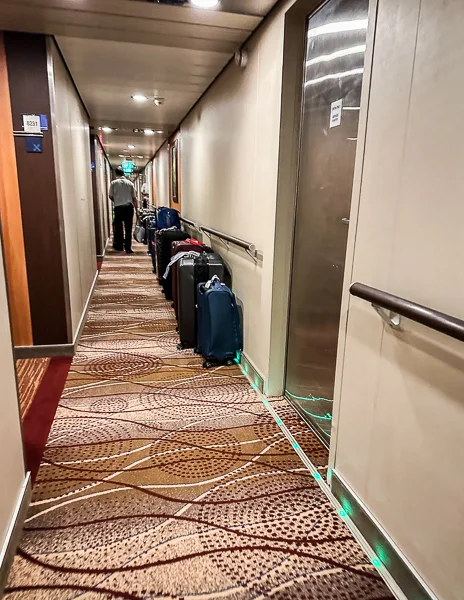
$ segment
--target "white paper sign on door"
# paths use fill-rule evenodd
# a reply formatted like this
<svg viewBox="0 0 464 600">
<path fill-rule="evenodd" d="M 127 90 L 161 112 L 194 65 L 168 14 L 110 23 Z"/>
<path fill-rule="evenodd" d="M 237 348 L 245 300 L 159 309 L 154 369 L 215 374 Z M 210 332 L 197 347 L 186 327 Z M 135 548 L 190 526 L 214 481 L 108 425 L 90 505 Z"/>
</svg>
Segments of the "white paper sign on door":
<svg viewBox="0 0 464 600">
<path fill-rule="evenodd" d="M 24 132 L 29 133 L 33 133 L 40 134 L 41 132 L 40 115 L 23 115 L 23 124 Z"/>
<path fill-rule="evenodd" d="M 331 103 L 330 120 L 330 128 L 336 127 L 341 125 L 342 113 L 342 106 L 343 100 L 338 100 Z"/>
</svg>

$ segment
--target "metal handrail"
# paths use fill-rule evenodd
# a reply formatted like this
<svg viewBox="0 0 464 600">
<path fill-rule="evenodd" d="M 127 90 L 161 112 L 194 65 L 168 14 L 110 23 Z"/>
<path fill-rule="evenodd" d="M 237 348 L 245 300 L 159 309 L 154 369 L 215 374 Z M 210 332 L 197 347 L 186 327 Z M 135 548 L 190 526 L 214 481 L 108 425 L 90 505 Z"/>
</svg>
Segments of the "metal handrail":
<svg viewBox="0 0 464 600">
<path fill-rule="evenodd" d="M 183 218 L 185 217 L 180 217 L 180 221 L 196 229 L 199 229 L 196 224 L 192 221 L 188 219 Z"/>
<path fill-rule="evenodd" d="M 224 243 L 227 248 L 229 243 L 244 249 L 252 258 L 257 264 L 258 260 L 258 252 L 256 246 L 253 244 L 230 235 L 223 233 L 211 228 L 199 225 L 188 219 L 181 217 L 181 222 L 182 222 L 206 234 L 210 239 L 212 236 L 218 238 Z"/>
<path fill-rule="evenodd" d="M 464 342 L 464 321 L 460 319 L 435 310 L 405 299 L 369 286 L 356 282 L 351 285 L 350 289 L 350 293 L 354 296 L 358 297 L 371 303 L 376 310 L 380 308 L 402 316 L 455 339 Z M 388 318 L 392 327 L 398 328 L 399 322 L 390 315 Z M 380 313 L 383 318 L 385 316 Z"/>
</svg>

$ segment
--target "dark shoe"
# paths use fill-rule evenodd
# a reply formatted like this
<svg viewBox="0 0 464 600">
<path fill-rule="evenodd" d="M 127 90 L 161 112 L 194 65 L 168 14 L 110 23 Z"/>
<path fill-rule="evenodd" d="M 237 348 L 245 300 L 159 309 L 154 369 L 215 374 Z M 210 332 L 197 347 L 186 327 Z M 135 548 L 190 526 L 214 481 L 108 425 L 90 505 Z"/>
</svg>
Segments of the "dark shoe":
<svg viewBox="0 0 464 600">
<path fill-rule="evenodd" d="M 134 251 L 131 249 L 127 250 L 126 249 L 126 254 L 134 254 Z"/>
</svg>

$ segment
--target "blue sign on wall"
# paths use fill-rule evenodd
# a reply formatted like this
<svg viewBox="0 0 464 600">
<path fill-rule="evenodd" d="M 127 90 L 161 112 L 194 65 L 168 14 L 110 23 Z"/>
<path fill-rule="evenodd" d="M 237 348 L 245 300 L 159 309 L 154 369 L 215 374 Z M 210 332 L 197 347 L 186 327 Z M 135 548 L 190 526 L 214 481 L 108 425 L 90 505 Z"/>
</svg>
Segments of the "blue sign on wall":
<svg viewBox="0 0 464 600">
<path fill-rule="evenodd" d="M 43 151 L 43 138 L 39 137 L 35 137 L 31 136 L 32 137 L 27 137 L 25 138 L 26 144 L 26 152 L 29 153 L 42 153 Z"/>
</svg>

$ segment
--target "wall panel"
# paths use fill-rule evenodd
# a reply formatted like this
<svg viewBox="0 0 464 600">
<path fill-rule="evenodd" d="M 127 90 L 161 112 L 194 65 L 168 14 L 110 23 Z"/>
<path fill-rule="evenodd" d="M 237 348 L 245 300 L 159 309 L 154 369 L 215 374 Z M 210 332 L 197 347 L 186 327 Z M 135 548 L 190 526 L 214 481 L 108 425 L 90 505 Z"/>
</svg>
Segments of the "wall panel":
<svg viewBox="0 0 464 600">
<path fill-rule="evenodd" d="M 54 43 L 50 40 L 49 49 L 53 62 L 53 79 L 55 102 L 54 132 L 56 143 L 55 161 L 58 178 L 65 238 L 72 326 L 72 335 L 75 336 L 96 274 L 96 256 L 95 233 L 91 172 L 90 139 L 88 118 L 62 59 Z"/>
<path fill-rule="evenodd" d="M 168 143 L 166 142 L 157 153 L 153 161 L 156 205 L 168 207 L 170 206 L 170 181 L 169 152 Z"/>
<path fill-rule="evenodd" d="M 246 354 L 266 380 L 269 375 L 269 368 L 276 204 L 283 53 L 284 19 L 285 12 L 292 2 L 285 2 L 257 32 L 247 46 L 249 61 L 245 70 L 230 64 L 184 121 L 181 127 L 181 159 L 182 211 L 186 218 L 254 243 L 265 257 L 257 266 L 246 253 L 233 247 L 229 251 L 215 241 L 214 248 L 221 253 L 229 264 L 233 275 L 233 287 L 244 308 L 244 342 Z"/>
<path fill-rule="evenodd" d="M 464 244 L 462 235 L 464 182 L 462 176 L 464 126 L 457 116 L 463 90 L 462 67 L 464 52 L 461 23 L 464 18 L 464 5 L 458 0 L 379 0 L 366 144 L 357 227 L 352 279 L 463 319 L 464 277 L 462 267 Z M 440 600 L 461 600 L 464 587 L 462 564 L 462 530 L 464 526 L 464 482 L 460 474 L 464 453 L 461 442 L 464 425 L 464 354 L 461 343 L 404 319 L 401 333 L 387 328 L 369 304 L 353 297 L 349 302 L 347 333 L 340 399 L 335 469 L 365 504 Z"/>
</svg>

